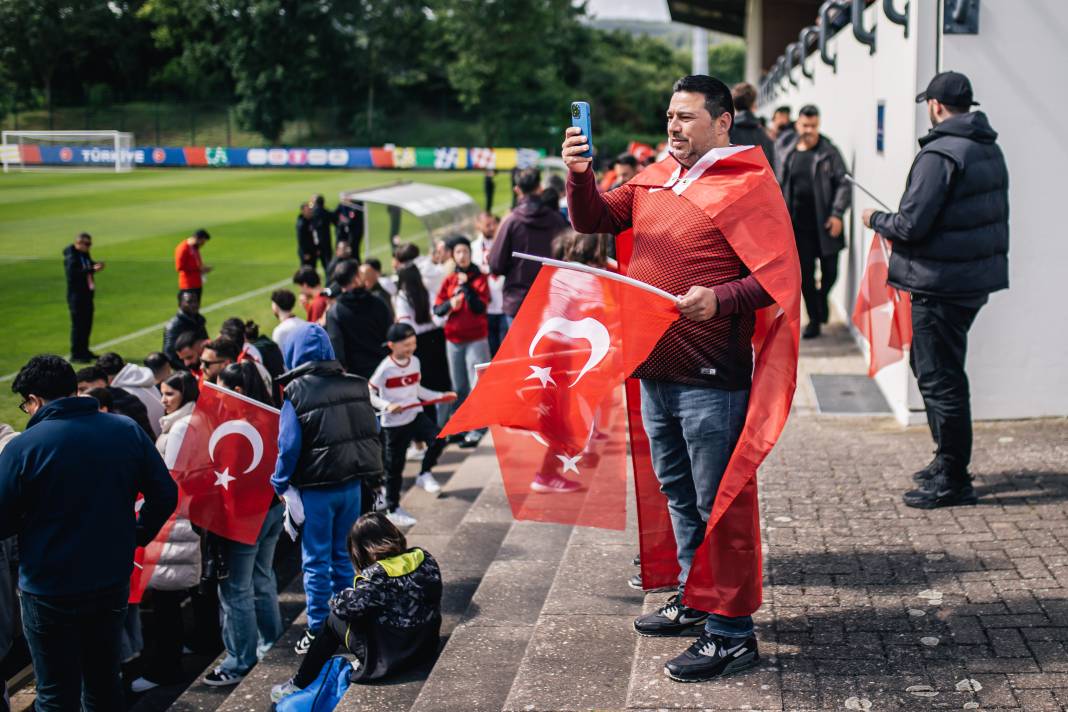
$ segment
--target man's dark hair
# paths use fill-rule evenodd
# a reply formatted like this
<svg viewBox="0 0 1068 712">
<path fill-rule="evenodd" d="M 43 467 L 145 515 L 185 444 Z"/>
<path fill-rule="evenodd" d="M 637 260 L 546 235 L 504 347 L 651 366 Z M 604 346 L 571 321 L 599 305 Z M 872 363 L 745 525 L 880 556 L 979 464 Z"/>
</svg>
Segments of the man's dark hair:
<svg viewBox="0 0 1068 712">
<path fill-rule="evenodd" d="M 219 331 L 220 336 L 238 344 L 243 344 L 245 341 L 245 321 L 238 317 L 231 317 L 224 320 L 220 326 Z"/>
<path fill-rule="evenodd" d="M 303 266 L 295 272 L 293 279 L 293 283 L 301 286 L 314 287 L 320 286 L 321 282 L 320 278 L 315 268 L 308 266 Z"/>
<path fill-rule="evenodd" d="M 124 359 L 118 354 L 114 352 L 108 352 L 99 357 L 96 363 L 109 377 L 115 377 L 126 365 Z"/>
<path fill-rule="evenodd" d="M 205 229 L 201 228 L 195 231 L 194 237 L 205 240 L 205 241 L 210 240 L 210 235 Z"/>
<path fill-rule="evenodd" d="M 189 290 L 182 290 L 178 296 L 179 307 L 186 302 L 196 303 L 199 312 L 200 296 L 195 291 Z"/>
<path fill-rule="evenodd" d="M 358 277 L 358 263 L 352 259 L 346 259 L 341 261 L 335 266 L 332 276 L 332 280 L 338 283 L 340 287 L 345 288 L 349 287 Z"/>
<path fill-rule="evenodd" d="M 226 360 L 237 361 L 241 350 L 241 346 L 228 338 L 220 337 L 220 338 L 210 341 L 205 344 L 205 349 L 210 349 L 220 358 Z"/>
<path fill-rule="evenodd" d="M 47 401 L 70 396 L 77 391 L 77 381 L 72 366 L 65 360 L 59 356 L 47 354 L 32 357 L 19 371 L 12 384 L 12 391 L 27 399 L 31 394 Z"/>
<path fill-rule="evenodd" d="M 177 371 L 162 383 L 180 393 L 182 397 L 182 405 L 191 402 L 195 402 L 199 396 L 199 386 L 196 378 L 187 371 Z"/>
<path fill-rule="evenodd" d="M 363 264 L 372 268 L 377 272 L 381 274 L 382 270 L 382 265 L 381 261 L 377 258 L 373 257 L 367 257 L 363 262 Z"/>
<path fill-rule="evenodd" d="M 786 105 L 781 105 L 774 110 L 773 114 L 784 113 L 789 117 L 791 110 L 790 106 Z"/>
<path fill-rule="evenodd" d="M 161 352 L 151 352 L 143 359 L 143 364 L 155 374 L 162 370 L 165 366 L 169 365 L 170 362 L 166 355 Z M 192 332 L 184 332 L 188 334 Z"/>
<path fill-rule="evenodd" d="M 108 375 L 100 366 L 94 365 L 81 368 L 75 373 L 75 390 L 78 383 L 87 383 L 102 380 L 108 382 Z"/>
<path fill-rule="evenodd" d="M 175 353 L 179 352 L 185 349 L 194 347 L 197 341 L 199 340 L 195 331 L 184 331 L 179 334 L 175 341 L 174 346 Z"/>
<path fill-rule="evenodd" d="M 523 195 L 531 195 L 537 192 L 541 184 L 541 173 L 539 169 L 531 167 L 523 169 L 519 171 L 516 177 L 515 184 Z"/>
<path fill-rule="evenodd" d="M 271 300 L 280 310 L 288 312 L 292 311 L 296 302 L 296 298 L 292 291 L 285 289 L 278 289 L 271 293 Z"/>
<path fill-rule="evenodd" d="M 618 165 L 622 164 L 632 168 L 637 169 L 639 165 L 637 158 L 633 155 L 629 153 L 621 153 L 615 160 L 615 164 Z"/>
<path fill-rule="evenodd" d="M 420 252 L 418 246 L 413 243 L 408 242 L 399 244 L 394 251 L 394 258 L 401 263 L 408 263 L 413 261 L 419 256 Z"/>
<path fill-rule="evenodd" d="M 313 198 L 313 202 L 314 206 L 321 208 L 325 207 L 325 200 L 324 196 L 320 194 L 316 194 Z"/>
<path fill-rule="evenodd" d="M 812 104 L 808 104 L 801 107 L 799 111 L 799 116 L 803 116 L 809 118 L 817 118 L 821 115 L 818 107 Z"/>
<path fill-rule="evenodd" d="M 75 241 L 87 240 L 91 240 L 92 239 L 90 234 L 86 232 L 81 232 L 76 236 Z"/>
<path fill-rule="evenodd" d="M 471 247 L 471 243 L 470 239 L 463 235 L 455 235 L 446 239 L 445 243 L 448 250 L 452 251 L 459 245 L 465 245 L 469 248 Z"/>
<path fill-rule="evenodd" d="M 732 86 L 731 93 L 736 111 L 750 111 L 756 102 L 757 94 L 755 87 L 747 82 L 741 82 Z"/>
<path fill-rule="evenodd" d="M 733 125 L 734 105 L 730 90 L 721 80 L 705 75 L 687 75 L 676 81 L 672 89 L 673 93 L 682 92 L 699 93 L 705 95 L 705 108 L 714 119 L 725 113 L 730 113 Z"/>
<path fill-rule="evenodd" d="M 404 553 L 408 549 L 405 535 L 380 512 L 370 512 L 359 517 L 353 524 L 348 536 L 348 548 L 353 565 L 357 571 L 362 571 L 377 561 Z"/>
<path fill-rule="evenodd" d="M 104 387 L 97 387 L 91 389 L 84 394 L 87 396 L 93 398 L 98 402 L 98 409 L 101 407 L 105 408 L 109 413 L 114 412 L 114 400 L 112 395 L 108 388 Z"/>
</svg>

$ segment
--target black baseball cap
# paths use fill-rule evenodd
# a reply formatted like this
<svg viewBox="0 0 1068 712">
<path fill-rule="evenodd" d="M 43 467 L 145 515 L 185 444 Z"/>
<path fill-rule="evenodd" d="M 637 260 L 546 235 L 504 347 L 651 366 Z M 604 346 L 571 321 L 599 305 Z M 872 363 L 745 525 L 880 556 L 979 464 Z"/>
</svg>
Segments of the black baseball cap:
<svg viewBox="0 0 1068 712">
<path fill-rule="evenodd" d="M 388 328 L 386 336 L 386 341 L 396 343 L 416 335 L 415 329 L 410 324 L 402 322 L 398 322 L 393 324 Z"/>
<path fill-rule="evenodd" d="M 916 96 L 916 102 L 920 103 L 933 99 L 953 107 L 962 107 L 966 108 L 980 103 L 973 100 L 973 91 L 969 79 L 963 74 L 951 71 L 946 71 L 935 75 L 930 82 L 925 91 Z"/>
</svg>

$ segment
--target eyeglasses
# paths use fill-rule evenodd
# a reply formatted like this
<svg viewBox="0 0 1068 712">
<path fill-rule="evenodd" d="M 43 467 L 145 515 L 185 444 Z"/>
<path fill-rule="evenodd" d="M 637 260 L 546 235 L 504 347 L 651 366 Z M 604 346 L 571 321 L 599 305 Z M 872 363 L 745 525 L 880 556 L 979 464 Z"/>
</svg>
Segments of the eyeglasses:
<svg viewBox="0 0 1068 712">
<path fill-rule="evenodd" d="M 19 406 L 19 410 L 25 414 L 29 415 L 28 406 L 31 402 L 30 398 L 26 398 L 21 402 Z"/>
</svg>

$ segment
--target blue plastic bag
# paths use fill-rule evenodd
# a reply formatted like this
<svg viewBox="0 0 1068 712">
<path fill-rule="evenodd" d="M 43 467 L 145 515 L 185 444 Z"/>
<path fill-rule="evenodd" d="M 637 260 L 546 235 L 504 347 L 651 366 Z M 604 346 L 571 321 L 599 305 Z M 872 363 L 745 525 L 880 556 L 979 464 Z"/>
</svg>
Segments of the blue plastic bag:
<svg viewBox="0 0 1068 712">
<path fill-rule="evenodd" d="M 348 659 L 342 656 L 335 656 L 330 659 L 316 678 L 308 687 L 279 701 L 275 708 L 277 712 L 332 712 L 343 697 L 350 684 L 351 665 Z"/>
</svg>

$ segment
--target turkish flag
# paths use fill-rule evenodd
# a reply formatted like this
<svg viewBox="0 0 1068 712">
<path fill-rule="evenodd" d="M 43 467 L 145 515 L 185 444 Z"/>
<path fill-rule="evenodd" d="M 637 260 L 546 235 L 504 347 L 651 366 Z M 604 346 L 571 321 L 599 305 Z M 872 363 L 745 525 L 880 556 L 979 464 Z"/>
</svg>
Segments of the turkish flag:
<svg viewBox="0 0 1068 712">
<path fill-rule="evenodd" d="M 888 274 L 888 255 L 880 235 L 873 236 L 865 270 L 862 277 L 851 321 L 869 343 L 869 363 L 868 376 L 872 377 L 883 368 L 902 359 L 904 350 L 910 346 L 912 334 L 911 323 L 911 302 L 908 295 L 887 284 Z"/>
<path fill-rule="evenodd" d="M 775 303 L 757 312 L 753 339 L 754 367 L 746 421 L 721 480 L 703 540 L 694 557 L 684 595 L 685 605 L 728 616 L 750 615 L 762 604 L 762 569 L 756 471 L 773 448 L 787 420 L 795 389 L 799 344 L 800 304 L 800 271 L 791 222 L 778 185 L 761 149 L 752 146 L 720 158 L 697 178 L 677 183 L 679 165 L 671 155 L 640 173 L 630 182 L 639 189 L 672 189 L 713 219 L 727 242 Z M 636 399 L 628 399 L 638 512 L 643 587 L 650 588 L 677 582 L 677 555 L 666 500 L 658 487 Z M 635 239 L 640 239 L 642 221 L 649 218 L 634 210 Z"/>
<path fill-rule="evenodd" d="M 225 538 L 251 545 L 255 543 L 267 512 L 275 497 L 270 481 L 277 460 L 278 410 L 205 381 L 202 387 L 180 450 L 171 473 L 181 491 L 182 508 L 192 523 Z"/>
<path fill-rule="evenodd" d="M 129 604 L 139 604 L 158 564 L 162 551 L 168 540 L 178 515 L 176 510 L 165 523 L 155 538 L 145 547 L 139 547 L 135 549 L 134 567 L 130 579 L 130 591 L 128 600 Z M 139 511 L 144 498 L 139 495 L 135 507 L 135 511 Z"/>
<path fill-rule="evenodd" d="M 476 386 L 442 431 L 442 437 L 495 424 L 538 433 L 555 448 L 572 456 L 585 448 L 594 428 L 597 408 L 649 354 L 665 330 L 679 317 L 673 298 L 638 287 L 634 282 L 602 270 L 586 271 L 548 265 L 542 267 L 495 358 L 479 378 Z"/>
<path fill-rule="evenodd" d="M 505 490 L 515 519 L 558 523 L 619 530 L 626 526 L 626 427 L 622 407 L 622 390 L 617 387 L 595 410 L 594 423 L 581 450 L 569 451 L 555 446 L 540 433 L 493 425 L 491 431 Z M 548 481 L 562 479 L 579 486 L 575 489 L 559 491 L 541 490 L 534 486 L 536 478 Z"/>
</svg>

